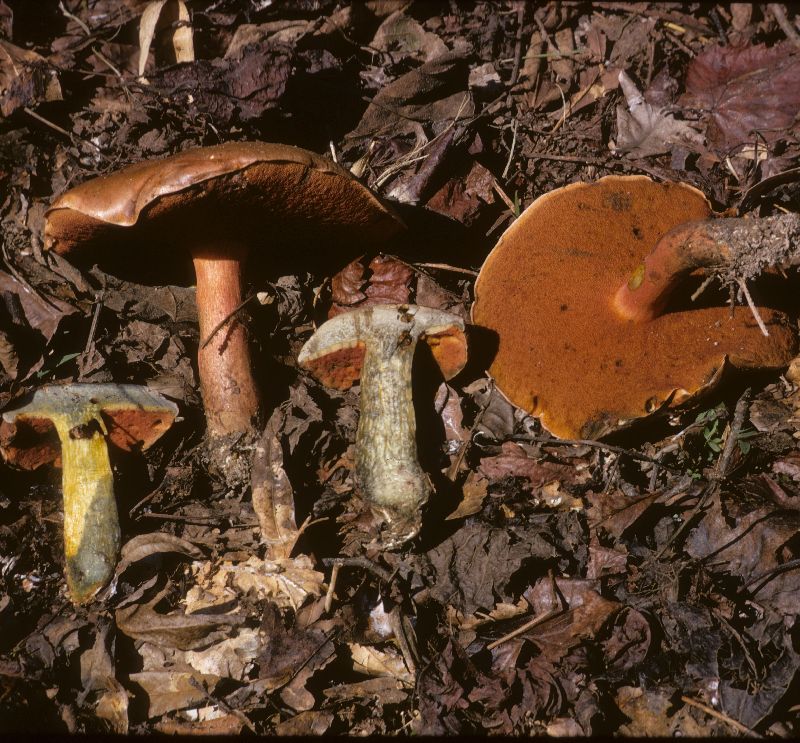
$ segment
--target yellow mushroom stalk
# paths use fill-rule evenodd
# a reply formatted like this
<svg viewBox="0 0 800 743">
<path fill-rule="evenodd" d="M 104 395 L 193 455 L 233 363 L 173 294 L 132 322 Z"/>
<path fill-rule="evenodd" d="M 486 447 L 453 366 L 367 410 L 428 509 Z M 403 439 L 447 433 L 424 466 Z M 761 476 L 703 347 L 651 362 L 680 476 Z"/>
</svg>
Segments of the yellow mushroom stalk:
<svg viewBox="0 0 800 743">
<path fill-rule="evenodd" d="M 120 532 L 113 477 L 108 448 L 109 442 L 126 450 L 147 448 L 167 430 L 177 414 L 177 406 L 159 394 L 140 386 L 107 384 L 72 384 L 63 386 L 47 386 L 36 391 L 28 404 L 3 413 L 3 423 L 41 433 L 54 427 L 60 443 L 64 517 L 65 570 L 70 597 L 75 604 L 87 603 L 107 584 L 114 572 L 120 547 Z M 30 449 L 16 442 L 27 438 L 15 436 L 1 450 L 6 461 L 22 468 L 32 469 L 57 458 L 58 453 L 46 444 L 34 448 L 36 455 L 30 457 Z"/>
</svg>

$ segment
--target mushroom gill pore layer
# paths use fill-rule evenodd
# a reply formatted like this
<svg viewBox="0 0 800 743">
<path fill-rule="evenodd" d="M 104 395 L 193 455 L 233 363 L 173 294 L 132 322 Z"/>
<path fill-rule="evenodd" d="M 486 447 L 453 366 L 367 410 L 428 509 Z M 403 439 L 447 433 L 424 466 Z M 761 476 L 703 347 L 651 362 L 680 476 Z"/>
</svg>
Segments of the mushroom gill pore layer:
<svg viewBox="0 0 800 743">
<path fill-rule="evenodd" d="M 614 295 L 663 235 L 679 224 L 711 218 L 711 207 L 702 193 L 684 184 L 656 183 L 644 176 L 610 176 L 593 183 L 573 184 L 538 198 L 505 233 L 486 260 L 476 282 L 472 321 L 496 332 L 500 342 L 490 370 L 501 391 L 515 404 L 539 418 L 545 429 L 562 438 L 598 438 L 668 405 L 678 405 L 709 389 L 719 378 L 726 361 L 739 368 L 779 368 L 787 364 L 796 350 L 796 338 L 784 315 L 766 308 L 758 309 L 771 334 L 764 337 L 748 307 L 709 307 L 665 312 L 649 322 L 622 319 L 613 307 Z"/>
</svg>

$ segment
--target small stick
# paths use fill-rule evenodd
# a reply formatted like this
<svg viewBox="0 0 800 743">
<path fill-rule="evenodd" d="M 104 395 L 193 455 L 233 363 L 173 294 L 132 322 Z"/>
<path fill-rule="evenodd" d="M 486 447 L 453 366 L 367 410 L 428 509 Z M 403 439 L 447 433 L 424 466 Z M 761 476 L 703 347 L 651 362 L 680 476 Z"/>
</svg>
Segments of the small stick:
<svg viewBox="0 0 800 743">
<path fill-rule="evenodd" d="M 508 173 L 513 161 L 514 152 L 516 147 L 518 128 L 518 121 L 515 119 L 512 125 L 512 142 L 509 151 L 509 155 L 504 169 L 501 176 L 504 181 L 507 177 Z"/>
<path fill-rule="evenodd" d="M 436 263 L 416 263 L 415 266 L 421 268 L 426 268 L 442 270 L 477 277 L 479 273 L 473 270 L 452 266 L 448 264 Z"/>
<path fill-rule="evenodd" d="M 334 563 L 332 567 L 331 577 L 326 595 L 324 609 L 325 613 L 330 613 L 331 611 L 334 595 L 335 588 L 338 578 L 339 571 L 341 566 L 339 563 Z"/>
<path fill-rule="evenodd" d="M 202 343 L 200 348 L 204 350 L 207 346 L 219 331 L 248 303 L 253 299 L 256 298 L 258 293 L 252 293 L 238 305 L 224 318 L 213 328 L 207 337 Z"/>
<path fill-rule="evenodd" d="M 488 644 L 486 648 L 491 650 L 500 645 L 551 619 L 565 612 L 563 608 L 551 610 L 539 616 L 532 619 L 506 635 Z"/>
<path fill-rule="evenodd" d="M 742 279 L 737 279 L 738 284 L 757 323 L 761 331 L 764 336 L 769 336 L 769 333 L 754 303 L 747 287 L 746 282 Z"/>
<path fill-rule="evenodd" d="M 392 579 L 393 574 L 365 558 L 354 557 L 352 558 L 323 558 L 322 563 L 327 567 L 331 567 L 338 564 L 341 567 L 351 567 L 360 568 L 372 573 L 382 580 L 388 583 Z"/>
<path fill-rule="evenodd" d="M 701 710 L 710 716 L 727 724 L 743 735 L 759 738 L 763 737 L 748 727 L 724 714 L 704 704 L 694 700 L 682 694 L 681 700 L 687 704 Z"/>
</svg>

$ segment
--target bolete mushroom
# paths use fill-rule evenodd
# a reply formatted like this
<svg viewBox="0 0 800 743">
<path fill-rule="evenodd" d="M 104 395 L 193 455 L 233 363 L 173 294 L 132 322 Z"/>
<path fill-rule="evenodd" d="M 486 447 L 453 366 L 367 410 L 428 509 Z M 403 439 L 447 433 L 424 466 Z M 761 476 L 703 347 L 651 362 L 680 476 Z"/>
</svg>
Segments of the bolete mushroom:
<svg viewBox="0 0 800 743">
<path fill-rule="evenodd" d="M 110 384 L 71 384 L 63 386 L 51 385 L 38 389 L 27 404 L 3 413 L 0 429 L 0 452 L 7 463 L 22 469 L 33 469 L 48 463 L 61 463 L 64 517 L 65 566 L 68 589 L 74 604 L 87 603 L 108 581 L 114 572 L 120 545 L 120 533 L 108 444 L 128 451 L 148 448 L 170 427 L 178 412 L 177 406 L 159 394 L 141 386 Z M 60 442 L 60 452 L 52 437 L 53 428 Z"/>
<path fill-rule="evenodd" d="M 356 486 L 361 496 L 386 523 L 385 546 L 394 547 L 417 535 L 421 525 L 421 510 L 432 490 L 429 478 L 420 466 L 417 455 L 416 422 L 412 396 L 412 363 L 417 342 L 421 339 L 427 343 L 446 380 L 455 376 L 466 364 L 467 351 L 463 320 L 457 316 L 440 310 L 412 305 L 379 305 L 343 313 L 323 323 L 300 351 L 298 362 L 325 385 L 337 389 L 347 389 L 360 377 L 360 415 L 355 444 L 355 464 Z"/>
<path fill-rule="evenodd" d="M 165 159 L 134 164 L 110 175 L 86 182 L 57 197 L 46 214 L 44 247 L 86 262 L 93 261 L 122 278 L 140 277 L 142 267 L 164 268 L 177 257 L 194 263 L 200 341 L 198 368 L 212 458 L 227 476 L 243 481 L 248 476 L 230 456 L 230 444 L 243 434 L 254 434 L 260 415 L 260 394 L 253 378 L 246 326 L 234 316 L 243 301 L 242 286 L 259 264 L 275 262 L 281 252 L 300 258 L 304 247 L 309 254 L 343 247 L 348 254 L 374 241 L 385 239 L 402 227 L 401 221 L 360 183 L 338 165 L 311 152 L 287 145 L 245 142 L 188 150 Z M 166 283 L 163 269 L 159 283 Z"/>
<path fill-rule="evenodd" d="M 644 176 L 608 176 L 594 183 L 575 183 L 539 197 L 504 234 L 486 260 L 476 281 L 472 320 L 495 331 L 500 341 L 490 370 L 500 390 L 515 404 L 539 418 L 545 428 L 561 438 L 598 438 L 662 408 L 683 404 L 710 389 L 719 379 L 726 362 L 738 368 L 776 369 L 788 364 L 796 349 L 796 336 L 784 315 L 764 307 L 758 310 L 770 334 L 765 338 L 748 308 L 712 307 L 666 310 L 666 300 L 677 279 L 699 265 L 708 265 L 727 254 L 719 245 L 721 232 L 703 193 L 687 185 L 655 182 Z M 652 248 L 668 244 L 673 248 L 646 259 Z"/>
</svg>

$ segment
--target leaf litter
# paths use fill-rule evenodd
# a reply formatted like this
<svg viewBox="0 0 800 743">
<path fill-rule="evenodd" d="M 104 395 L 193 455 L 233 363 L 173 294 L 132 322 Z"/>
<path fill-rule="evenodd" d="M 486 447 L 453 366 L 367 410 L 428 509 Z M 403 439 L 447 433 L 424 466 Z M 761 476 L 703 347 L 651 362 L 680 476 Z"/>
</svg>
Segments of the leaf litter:
<svg viewBox="0 0 800 743">
<path fill-rule="evenodd" d="M 466 371 L 444 384 L 420 358 L 415 393 L 420 458 L 435 487 L 419 539 L 397 551 L 383 551 L 373 538 L 379 525 L 356 496 L 353 457 L 360 391 L 330 391 L 297 368 L 295 358 L 314 326 L 335 314 L 381 303 L 416 303 L 469 317 L 475 274 L 502 231 L 537 196 L 569 183 L 619 172 L 687 182 L 706 193 L 718 211 L 744 209 L 756 217 L 799 209 L 798 54 L 790 33 L 799 20 L 792 6 L 569 3 L 430 4 L 416 0 L 278 5 L 267 2 L 52 0 L 39 4 L 0 0 L 0 220 L 0 408 L 45 382 L 106 381 L 144 383 L 178 402 L 182 417 L 142 459 L 120 455 L 113 461 L 124 544 L 113 581 L 94 604 L 73 608 L 64 590 L 59 472 L 0 469 L 0 730 L 14 732 L 318 735 L 327 734 L 766 735 L 791 738 L 800 732 L 796 702 L 800 423 L 796 370 L 746 380 L 753 390 L 746 417 L 735 421 L 745 380 L 722 387 L 712 399 L 604 442 L 560 442 L 506 400 L 487 375 L 492 344 L 475 329 Z M 229 140 L 280 141 L 328 154 L 393 203 L 409 230 L 393 243 L 316 269 L 287 256 L 266 280 L 250 286 L 251 340 L 270 415 L 254 451 L 251 488 L 231 491 L 208 478 L 202 460 L 203 413 L 194 362 L 199 341 L 193 288 L 130 284 L 95 268 L 85 273 L 41 249 L 44 212 L 53 198 L 71 186 L 129 163 Z M 752 283 L 755 294 L 772 291 L 768 271 Z"/>
</svg>

